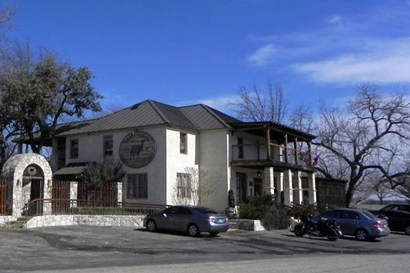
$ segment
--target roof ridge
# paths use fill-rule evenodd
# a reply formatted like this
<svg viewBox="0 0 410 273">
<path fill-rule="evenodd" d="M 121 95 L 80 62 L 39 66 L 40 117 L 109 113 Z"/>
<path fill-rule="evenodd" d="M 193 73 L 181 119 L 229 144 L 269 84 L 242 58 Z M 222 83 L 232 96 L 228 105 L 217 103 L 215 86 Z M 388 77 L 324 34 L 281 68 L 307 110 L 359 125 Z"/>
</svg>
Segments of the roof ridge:
<svg viewBox="0 0 410 273">
<path fill-rule="evenodd" d="M 204 104 L 198 104 L 202 107 L 216 119 L 224 126 L 228 128 L 232 128 L 229 124 L 224 121 L 223 118 L 222 118 L 216 113 L 215 112 L 212 108 Z"/>
<path fill-rule="evenodd" d="M 147 101 L 150 105 L 157 113 L 160 117 L 165 123 L 169 124 L 170 122 L 166 116 L 159 108 L 156 104 L 157 103 L 159 103 L 152 100 L 147 100 Z"/>
</svg>

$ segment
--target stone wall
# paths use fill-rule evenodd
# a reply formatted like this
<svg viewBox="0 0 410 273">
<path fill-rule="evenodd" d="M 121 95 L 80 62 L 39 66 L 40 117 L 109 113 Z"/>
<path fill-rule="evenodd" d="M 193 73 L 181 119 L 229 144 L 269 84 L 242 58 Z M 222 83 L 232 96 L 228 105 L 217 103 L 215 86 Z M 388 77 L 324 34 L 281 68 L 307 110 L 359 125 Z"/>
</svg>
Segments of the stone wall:
<svg viewBox="0 0 410 273">
<path fill-rule="evenodd" d="M 51 227 L 58 226 L 83 226 L 81 225 L 107 227 L 111 226 L 116 227 L 122 227 L 143 228 L 143 220 L 145 216 L 141 215 L 135 216 L 103 215 L 46 215 L 42 216 L 36 216 L 32 218 L 26 223 L 24 227 L 27 228 Z"/>
<path fill-rule="evenodd" d="M 0 216 L 0 227 L 6 225 L 6 223 L 16 221 L 17 219 L 17 217 L 11 216 Z"/>
</svg>

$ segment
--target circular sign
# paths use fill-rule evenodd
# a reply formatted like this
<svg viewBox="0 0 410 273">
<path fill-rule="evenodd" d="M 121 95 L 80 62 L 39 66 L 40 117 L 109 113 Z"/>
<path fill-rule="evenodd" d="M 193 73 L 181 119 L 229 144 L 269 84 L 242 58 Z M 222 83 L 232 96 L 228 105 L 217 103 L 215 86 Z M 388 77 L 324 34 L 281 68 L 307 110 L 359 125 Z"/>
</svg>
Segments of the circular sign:
<svg viewBox="0 0 410 273">
<path fill-rule="evenodd" d="M 144 132 L 140 132 L 136 131 L 131 133 L 124 137 L 120 145 L 119 150 L 120 159 L 126 166 L 134 168 L 139 168 L 144 166 L 151 162 L 155 155 L 156 151 L 155 142 L 153 138 L 148 134 Z"/>
</svg>

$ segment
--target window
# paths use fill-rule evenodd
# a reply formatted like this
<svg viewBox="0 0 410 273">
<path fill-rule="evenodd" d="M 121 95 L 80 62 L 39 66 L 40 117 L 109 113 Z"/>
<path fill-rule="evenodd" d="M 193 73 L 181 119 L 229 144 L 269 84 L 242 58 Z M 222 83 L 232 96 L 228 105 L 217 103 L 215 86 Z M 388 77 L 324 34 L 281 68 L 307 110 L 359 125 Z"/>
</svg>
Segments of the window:
<svg viewBox="0 0 410 273">
<path fill-rule="evenodd" d="M 112 156 L 113 154 L 113 136 L 111 135 L 105 135 L 107 136 L 103 136 L 103 153 L 104 157 L 108 156 Z"/>
<path fill-rule="evenodd" d="M 128 174 L 127 177 L 127 198 L 130 199 L 147 199 L 148 197 L 148 181 L 146 172 L 141 174 Z"/>
<path fill-rule="evenodd" d="M 237 143 L 238 141 L 238 146 L 237 144 L 238 150 L 238 157 L 239 159 L 243 159 L 244 155 L 243 143 L 243 139 L 242 138 L 238 138 Z"/>
<path fill-rule="evenodd" d="M 180 153 L 185 154 L 187 154 L 187 134 L 181 132 L 180 135 Z"/>
<path fill-rule="evenodd" d="M 190 174 L 177 173 L 177 197 L 180 198 L 191 198 L 191 178 Z"/>
<path fill-rule="evenodd" d="M 74 159 L 77 158 L 78 158 L 79 151 L 78 148 L 79 142 L 78 144 L 78 139 L 72 139 L 70 143 L 70 158 Z"/>
</svg>

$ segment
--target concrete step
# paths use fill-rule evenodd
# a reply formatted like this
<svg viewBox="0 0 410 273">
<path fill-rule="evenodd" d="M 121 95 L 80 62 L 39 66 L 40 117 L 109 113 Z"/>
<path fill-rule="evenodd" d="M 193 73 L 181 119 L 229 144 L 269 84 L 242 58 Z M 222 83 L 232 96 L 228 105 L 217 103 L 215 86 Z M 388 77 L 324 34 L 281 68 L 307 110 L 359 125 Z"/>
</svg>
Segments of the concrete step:
<svg viewBox="0 0 410 273">
<path fill-rule="evenodd" d="M 2 228 L 7 229 L 19 229 L 23 228 L 25 224 L 29 221 L 30 217 L 20 217 L 15 221 L 11 221 L 6 223 Z"/>
</svg>

